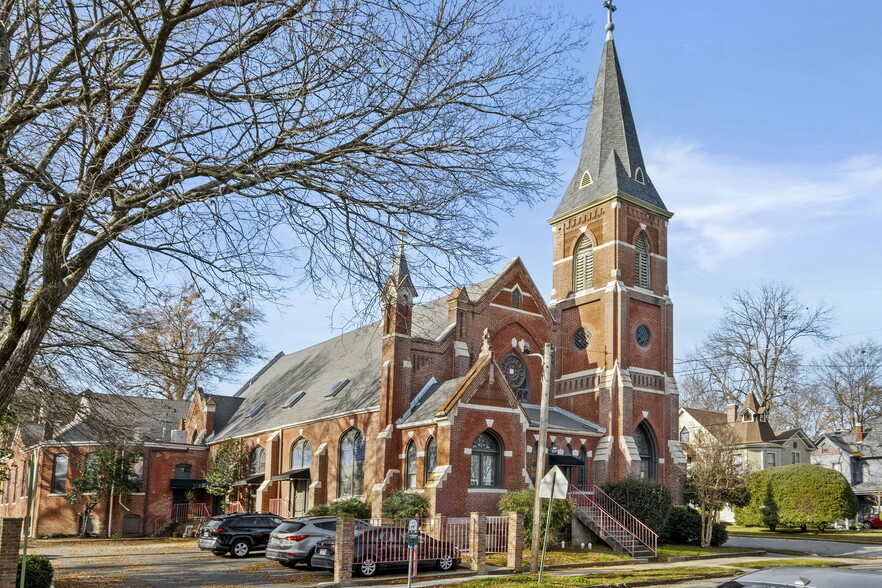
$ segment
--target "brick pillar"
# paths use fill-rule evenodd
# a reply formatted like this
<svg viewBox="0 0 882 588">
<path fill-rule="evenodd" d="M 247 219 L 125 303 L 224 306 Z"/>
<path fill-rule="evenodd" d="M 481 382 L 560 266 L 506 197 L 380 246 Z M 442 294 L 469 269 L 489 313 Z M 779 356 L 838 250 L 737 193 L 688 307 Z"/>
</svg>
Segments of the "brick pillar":
<svg viewBox="0 0 882 588">
<path fill-rule="evenodd" d="M 334 582 L 342 586 L 351 585 L 354 548 L 354 518 L 350 516 L 342 516 L 337 518 L 335 550 Z"/>
<path fill-rule="evenodd" d="M 508 539 L 507 548 L 508 554 L 507 567 L 517 570 L 521 569 L 524 546 L 524 518 L 522 513 L 510 512 L 508 519 Z"/>
<path fill-rule="evenodd" d="M 470 514 L 471 521 L 470 526 L 470 544 L 471 570 L 481 574 L 486 573 L 487 518 L 485 514 L 474 512 Z"/>
<path fill-rule="evenodd" d="M 0 518 L 0 588 L 15 588 L 19 554 L 20 540 L 23 520 L 19 518 Z"/>
</svg>

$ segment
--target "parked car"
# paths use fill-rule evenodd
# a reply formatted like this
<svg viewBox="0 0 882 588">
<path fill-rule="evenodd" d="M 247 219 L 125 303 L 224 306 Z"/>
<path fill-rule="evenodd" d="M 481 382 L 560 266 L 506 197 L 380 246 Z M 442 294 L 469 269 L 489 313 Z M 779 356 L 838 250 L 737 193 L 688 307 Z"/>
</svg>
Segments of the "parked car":
<svg viewBox="0 0 882 588">
<path fill-rule="evenodd" d="M 717 588 L 782 588 L 793 587 L 878 588 L 882 588 L 882 576 L 878 572 L 835 568 L 780 566 L 747 573 L 720 584 Z"/>
<path fill-rule="evenodd" d="M 286 519 L 271 533 L 265 554 L 267 558 L 289 567 L 299 563 L 309 563 L 317 543 L 322 540 L 335 538 L 337 517 L 322 516 Z M 355 520 L 355 535 L 374 527 L 363 521 Z"/>
<path fill-rule="evenodd" d="M 246 556 L 253 551 L 265 549 L 272 531 L 284 521 L 281 517 L 266 513 L 235 513 L 235 514 L 215 516 L 203 526 L 197 543 L 199 548 L 205 551 L 210 551 L 216 555 L 221 556 L 229 552 L 232 557 L 241 558 Z"/>
<path fill-rule="evenodd" d="M 364 576 L 372 576 L 381 569 L 400 568 L 406 569 L 410 554 L 406 544 L 406 530 L 396 527 L 376 527 L 365 531 L 355 538 L 353 549 L 353 566 L 356 572 Z M 460 565 L 460 553 L 456 546 L 448 542 L 438 540 L 419 532 L 420 542 L 416 555 L 419 567 L 434 567 L 443 571 L 454 569 Z M 310 562 L 313 567 L 333 569 L 336 541 L 324 540 L 316 544 L 315 553 Z"/>
<path fill-rule="evenodd" d="M 866 529 L 875 528 L 882 528 L 882 520 L 878 517 L 873 518 L 868 518 L 861 521 L 862 526 Z"/>
</svg>

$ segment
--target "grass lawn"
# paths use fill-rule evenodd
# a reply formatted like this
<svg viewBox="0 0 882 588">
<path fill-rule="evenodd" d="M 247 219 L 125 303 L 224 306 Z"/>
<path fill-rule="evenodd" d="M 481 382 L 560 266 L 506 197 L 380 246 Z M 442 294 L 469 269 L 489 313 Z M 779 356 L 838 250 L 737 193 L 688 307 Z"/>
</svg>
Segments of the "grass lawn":
<svg viewBox="0 0 882 588">
<path fill-rule="evenodd" d="M 870 544 L 882 544 L 882 529 L 875 529 L 852 531 L 827 530 L 823 532 L 811 531 L 803 532 L 796 528 L 780 528 L 773 532 L 766 528 L 752 527 L 729 526 L 727 529 L 730 536 L 756 537 L 786 539 L 830 541 Z"/>
<path fill-rule="evenodd" d="M 718 567 L 708 567 L 693 566 L 667 569 L 649 569 L 625 572 L 593 573 L 579 577 L 567 576 L 556 576 L 548 574 L 543 576 L 541 588 L 566 588 L 584 586 L 613 585 L 628 582 L 639 582 L 698 577 L 729 577 L 741 573 L 736 571 L 729 572 Z M 537 586 L 537 575 L 521 574 L 512 576 L 499 576 L 457 583 L 457 588 L 520 588 L 528 586 Z"/>
<path fill-rule="evenodd" d="M 698 556 L 704 555 L 727 554 L 752 551 L 758 551 L 754 548 L 740 547 L 711 547 L 703 548 L 699 546 L 689 545 L 660 545 L 657 551 L 659 561 L 666 562 L 671 557 Z"/>
<path fill-rule="evenodd" d="M 770 567 L 789 566 L 814 567 L 832 567 L 843 566 L 842 562 L 830 560 L 825 560 L 801 558 L 793 558 L 791 559 L 776 559 L 741 562 L 734 564 L 730 564 L 734 567 L 756 569 L 765 569 Z"/>
<path fill-rule="evenodd" d="M 606 546 L 596 546 L 591 550 L 568 549 L 564 550 L 556 549 L 546 551 L 545 566 L 558 565 L 630 560 L 629 556 L 616 554 Z M 508 554 L 491 554 L 486 557 L 487 564 L 504 568 L 507 564 Z M 524 564 L 529 567 L 531 554 L 529 549 L 525 549 L 522 556 Z"/>
</svg>

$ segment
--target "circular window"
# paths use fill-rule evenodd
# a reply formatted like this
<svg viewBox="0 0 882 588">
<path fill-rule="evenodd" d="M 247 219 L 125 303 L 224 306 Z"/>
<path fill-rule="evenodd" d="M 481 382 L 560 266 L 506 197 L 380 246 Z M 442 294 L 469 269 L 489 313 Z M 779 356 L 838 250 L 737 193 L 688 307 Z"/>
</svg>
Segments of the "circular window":
<svg viewBox="0 0 882 588">
<path fill-rule="evenodd" d="M 591 340 L 591 332 L 583 327 L 576 330 L 572 337 L 572 344 L 575 349 L 582 351 L 586 350 Z"/>
<path fill-rule="evenodd" d="M 635 337 L 638 345 L 644 348 L 648 347 L 650 343 L 651 337 L 649 328 L 645 324 L 641 324 L 636 327 L 635 333 Z"/>
<path fill-rule="evenodd" d="M 529 376 L 526 367 L 522 358 L 516 351 L 512 350 L 502 360 L 499 365 L 509 384 L 520 400 L 525 403 L 529 398 L 530 387 Z"/>
</svg>

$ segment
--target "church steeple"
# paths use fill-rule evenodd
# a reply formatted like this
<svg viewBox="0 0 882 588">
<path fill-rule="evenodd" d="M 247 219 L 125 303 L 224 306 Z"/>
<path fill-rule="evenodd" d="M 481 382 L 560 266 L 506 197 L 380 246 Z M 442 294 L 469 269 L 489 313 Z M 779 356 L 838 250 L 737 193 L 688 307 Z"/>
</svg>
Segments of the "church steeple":
<svg viewBox="0 0 882 588">
<path fill-rule="evenodd" d="M 647 204 L 658 212 L 667 210 L 646 171 L 628 98 L 612 34 L 614 28 L 611 16 L 615 7 L 608 1 L 603 4 L 609 9 L 609 19 L 606 27 L 607 35 L 602 56 L 578 168 L 563 197 L 554 215 L 554 220 L 579 212 L 587 206 L 617 192 L 626 199 L 629 195 L 640 204 Z"/>
</svg>

